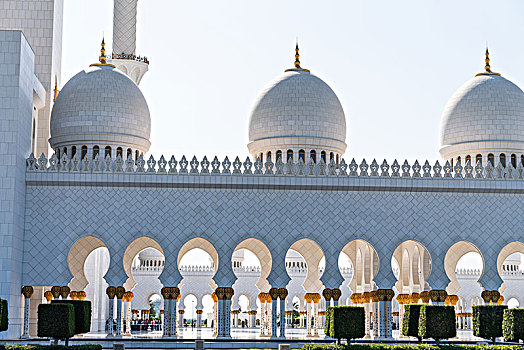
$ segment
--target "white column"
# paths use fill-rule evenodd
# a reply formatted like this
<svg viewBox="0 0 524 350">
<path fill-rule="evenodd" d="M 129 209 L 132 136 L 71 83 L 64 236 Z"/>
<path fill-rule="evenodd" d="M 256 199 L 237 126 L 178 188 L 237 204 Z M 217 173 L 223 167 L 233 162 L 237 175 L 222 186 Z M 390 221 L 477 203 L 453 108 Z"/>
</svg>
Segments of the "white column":
<svg viewBox="0 0 524 350">
<path fill-rule="evenodd" d="M 217 338 L 223 338 L 225 333 L 224 314 L 224 300 L 221 298 L 218 299 L 217 308 Z"/>
<path fill-rule="evenodd" d="M 225 313 L 225 337 L 227 338 L 231 338 L 231 320 L 230 316 L 231 312 L 231 299 L 226 299 L 225 301 L 224 299 Z"/>
<path fill-rule="evenodd" d="M 386 338 L 387 339 L 392 338 L 392 318 L 391 305 L 391 301 L 379 301 L 379 315 L 380 319 L 379 326 L 379 337 L 382 339 Z"/>
<path fill-rule="evenodd" d="M 131 311 L 131 301 L 130 299 L 126 301 L 126 330 L 125 334 L 130 336 L 131 334 L 131 316 L 132 318 Z"/>
<path fill-rule="evenodd" d="M 365 339 L 369 339 L 371 338 L 370 319 L 370 313 L 369 315 L 370 309 L 370 304 L 368 303 L 363 304 L 365 311 Z"/>
<path fill-rule="evenodd" d="M 280 302 L 280 332 L 279 337 L 281 338 L 285 338 L 286 318 L 285 311 L 285 297 L 284 299 L 281 295 Z"/>
<path fill-rule="evenodd" d="M 118 299 L 118 295 L 117 297 L 117 319 L 116 317 L 117 322 L 116 327 L 116 331 L 115 336 L 120 337 L 122 334 L 122 299 Z"/>
<path fill-rule="evenodd" d="M 178 313 L 178 326 L 179 328 L 184 327 L 184 313 L 185 311 L 183 310 L 179 310 Z"/>
<path fill-rule="evenodd" d="M 22 293 L 24 296 L 24 309 L 23 328 L 23 332 L 22 337 L 23 339 L 28 338 L 29 338 L 29 327 L 30 305 L 30 299 L 34 291 L 32 286 L 24 286 L 22 289 Z"/>
<path fill-rule="evenodd" d="M 176 324 L 177 320 L 176 313 L 176 308 L 177 300 L 178 299 L 174 298 L 170 300 L 169 305 L 170 309 L 169 324 L 169 336 L 172 337 L 176 338 L 177 334 Z"/>
<path fill-rule="evenodd" d="M 252 328 L 256 328 L 256 310 L 251 310 L 251 314 L 249 316 L 249 327 Z"/>
<path fill-rule="evenodd" d="M 312 336 L 311 324 L 312 306 L 312 302 L 310 302 L 306 301 L 306 320 L 305 318 L 307 332 L 307 336 Z"/>
<path fill-rule="evenodd" d="M 114 318 L 114 295 L 113 298 L 109 297 L 109 305 L 108 324 L 107 335 L 108 337 L 113 336 Z"/>
<path fill-rule="evenodd" d="M 163 325 L 163 337 L 167 337 L 171 335 L 169 333 L 170 313 L 170 307 L 171 299 L 168 299 L 167 295 L 164 295 L 164 306 Z"/>
<path fill-rule="evenodd" d="M 266 309 L 266 305 L 265 301 L 261 301 L 260 306 L 260 336 L 264 336 L 265 334 L 265 325 Z"/>
<path fill-rule="evenodd" d="M 196 326 L 197 328 L 201 328 L 202 326 L 202 314 L 203 310 L 196 310 Z"/>
<path fill-rule="evenodd" d="M 272 299 L 271 306 L 271 338 L 277 338 L 277 301 L 276 299 Z"/>
<path fill-rule="evenodd" d="M 378 302 L 372 301 L 370 301 L 371 309 L 373 314 L 372 318 L 373 328 L 373 338 L 378 338 L 379 336 L 379 311 Z"/>
<path fill-rule="evenodd" d="M 313 309 L 313 319 L 314 323 L 313 334 L 314 336 L 318 336 L 319 320 L 319 314 L 318 316 L 319 310 L 319 304 L 318 302 L 314 302 L 312 303 Z"/>
</svg>

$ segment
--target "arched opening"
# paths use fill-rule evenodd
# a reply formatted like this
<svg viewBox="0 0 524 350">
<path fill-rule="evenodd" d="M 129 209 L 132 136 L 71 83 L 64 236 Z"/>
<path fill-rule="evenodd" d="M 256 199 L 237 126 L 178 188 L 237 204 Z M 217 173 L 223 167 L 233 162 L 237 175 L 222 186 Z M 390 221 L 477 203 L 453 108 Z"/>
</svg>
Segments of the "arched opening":
<svg viewBox="0 0 524 350">
<path fill-rule="evenodd" d="M 96 332 L 104 330 L 107 317 L 108 307 L 108 300 L 105 292 L 108 286 L 108 284 L 104 277 L 109 269 L 110 257 L 109 250 L 105 246 L 94 249 L 86 258 L 84 268 L 84 274 L 88 282 L 85 288 L 86 296 L 86 300 L 91 301 L 91 331 Z"/>
<path fill-rule="evenodd" d="M 511 154 L 511 163 L 513 168 L 516 168 L 517 166 L 517 159 L 516 154 Z"/>
<path fill-rule="evenodd" d="M 234 250 L 232 262 L 233 264 L 238 263 L 237 271 L 234 270 L 236 276 L 239 278 L 239 273 L 243 271 L 251 271 L 250 274 L 257 274 L 259 278 L 255 280 L 256 287 L 261 291 L 267 292 L 269 290 L 270 286 L 267 280 L 272 268 L 272 256 L 267 246 L 260 240 L 253 238 L 248 238 L 237 245 Z M 248 277 L 245 274 L 244 277 Z"/>
<path fill-rule="evenodd" d="M 71 158 L 73 158 L 76 154 L 76 146 L 72 146 L 71 151 Z"/>
<path fill-rule="evenodd" d="M 282 151 L 280 150 L 279 149 L 276 153 L 276 159 L 274 160 L 279 161 L 277 160 L 283 161 L 282 156 Z"/>
<path fill-rule="evenodd" d="M 190 240 L 183 245 L 178 254 L 177 261 L 178 268 L 182 277 L 182 281 L 179 287 L 182 298 L 189 294 L 194 294 L 198 301 L 202 301 L 205 295 L 213 293 L 217 286 L 213 279 L 219 263 L 217 249 L 207 240 L 201 237 L 197 237 Z M 197 309 L 201 310 L 203 306 L 197 303 Z"/>
<path fill-rule="evenodd" d="M 134 257 L 131 270 L 132 278 L 136 284 L 131 288 L 134 295 L 132 302 L 133 308 L 137 310 L 146 310 L 150 308 L 150 299 L 152 295 L 160 295 L 161 289 L 163 286 L 159 278 L 164 268 L 165 262 L 165 257 L 161 250 L 149 247 L 139 251 Z M 150 317 L 153 317 L 152 312 L 149 313 Z"/>
<path fill-rule="evenodd" d="M 205 327 L 212 327 L 213 319 L 213 309 L 215 304 L 210 294 L 207 294 L 203 296 L 202 301 L 202 306 L 203 310 L 202 317 L 202 326 Z"/>
<path fill-rule="evenodd" d="M 123 263 L 124 270 L 128 278 L 123 286 L 127 290 L 131 290 L 135 293 L 134 287 L 138 285 L 134 277 L 134 276 L 146 272 L 150 274 L 154 273 L 156 276 L 156 287 L 149 292 L 145 297 L 147 297 L 153 293 L 160 294 L 160 289 L 163 287 L 158 278 L 163 271 L 164 265 L 158 266 L 154 266 L 154 261 L 165 261 L 165 258 L 163 250 L 159 244 L 153 239 L 149 237 L 143 236 L 136 239 L 129 244 L 124 252 Z M 133 302 L 135 304 L 139 303 L 139 298 L 134 297 Z M 142 252 L 142 258 L 139 256 Z M 142 267 L 138 266 L 142 263 Z M 153 282 L 153 279 L 148 280 Z M 147 300 L 145 302 L 147 305 Z"/>
<path fill-rule="evenodd" d="M 112 155 L 112 150 L 110 146 L 106 146 L 105 149 L 104 158 L 110 157 L 111 159 Z"/>
<path fill-rule="evenodd" d="M 86 158 L 85 157 L 87 156 L 88 149 L 86 145 L 84 145 L 83 147 L 82 145 L 81 152 L 81 158 L 82 160 Z"/>
<path fill-rule="evenodd" d="M 524 166 L 524 155 L 521 155 L 521 165 Z"/>
<path fill-rule="evenodd" d="M 518 300 L 517 299 L 513 297 L 514 298 L 510 298 L 507 302 L 507 305 L 509 309 L 518 308 L 520 307 L 520 304 Z"/>
<path fill-rule="evenodd" d="M 158 320 L 158 322 L 161 318 L 161 311 L 162 297 L 158 294 L 155 293 L 150 296 L 147 301 L 148 301 L 149 309 L 149 319 L 152 320 Z"/>
<path fill-rule="evenodd" d="M 98 155 L 99 157 L 100 151 L 100 150 L 99 146 L 95 145 L 93 148 L 93 159 L 95 159 Z"/>
<path fill-rule="evenodd" d="M 311 150 L 310 153 L 310 159 L 314 162 L 312 163 L 316 163 L 316 152 L 315 150 Z"/>
<path fill-rule="evenodd" d="M 503 153 L 501 153 L 499 157 L 500 162 L 505 169 L 506 166 L 506 155 Z"/>
<path fill-rule="evenodd" d="M 325 151 L 321 151 L 321 158 L 324 163 L 328 162 L 327 161 L 326 157 L 326 153 Z"/>
<path fill-rule="evenodd" d="M 476 157 L 476 164 L 482 165 L 482 156 L 481 154 L 477 154 Z"/>
<path fill-rule="evenodd" d="M 471 164 L 471 156 L 469 155 L 468 154 L 465 158 L 465 163 L 467 164 L 469 161 Z"/>
<path fill-rule="evenodd" d="M 375 289 L 376 287 L 374 280 L 379 268 L 379 258 L 377 252 L 370 243 L 360 239 L 356 239 L 345 245 L 342 251 L 351 261 L 353 268 L 353 276 L 349 284 L 349 288 L 352 293 L 358 293 L 371 291 Z M 349 298 L 349 295 L 344 295 L 343 293 L 342 297 Z"/>
<path fill-rule="evenodd" d="M 341 251 L 338 258 L 338 263 L 339 271 L 344 279 L 344 280 L 340 288 L 342 293 L 341 299 L 338 299 L 341 301 L 341 305 L 348 305 L 347 301 L 352 293 L 350 289 L 349 285 L 353 278 L 354 271 L 354 267 L 352 262 L 348 255 L 342 251 Z"/>
<path fill-rule="evenodd" d="M 337 153 L 336 158 L 336 163 L 339 164 L 339 156 Z"/>
<path fill-rule="evenodd" d="M 458 294 L 466 300 L 470 300 L 475 296 L 480 296 L 482 289 L 479 281 L 484 269 L 484 262 L 480 251 L 472 243 L 465 241 L 460 241 L 451 246 L 445 255 L 444 264 L 445 271 L 450 281 L 446 289 L 449 294 Z M 470 310 L 470 305 L 467 305 L 468 310 Z"/>
<path fill-rule="evenodd" d="M 129 147 L 127 150 L 126 157 L 126 159 L 132 158 L 132 151 Z"/>
<path fill-rule="evenodd" d="M 494 154 L 490 153 L 488 155 L 488 161 L 491 165 L 492 166 L 494 167 L 495 166 L 494 163 L 495 162 L 494 159 Z"/>
<path fill-rule="evenodd" d="M 461 157 L 459 157 L 461 156 L 457 157 L 457 163 L 460 163 L 461 165 Z"/>
<path fill-rule="evenodd" d="M 92 236 L 87 236 L 78 240 L 72 247 L 68 255 L 68 262 L 69 268 L 73 277 L 68 285 L 72 291 L 86 291 L 87 296 L 86 299 L 92 301 L 92 331 L 103 331 L 105 328 L 105 320 L 107 319 L 108 301 L 105 292 L 107 287 L 107 283 L 104 278 L 109 268 L 110 260 L 109 252 L 105 244 L 99 238 Z"/>
<path fill-rule="evenodd" d="M 522 282 L 524 279 L 524 244 L 521 242 L 515 241 L 506 245 L 500 252 L 497 259 L 497 269 L 503 281 L 501 288 L 499 290 L 507 302 L 512 297 L 516 298 L 520 306 L 524 304 L 524 295 L 522 292 Z"/>
<path fill-rule="evenodd" d="M 425 290 L 429 290 L 429 286 L 426 282 L 431 272 L 431 257 L 426 247 L 417 241 L 409 240 L 400 244 L 394 251 L 391 262 L 394 274 L 398 278 L 395 287 L 400 294 L 419 293 Z"/>
<path fill-rule="evenodd" d="M 323 285 L 320 279 L 325 269 L 325 257 L 323 251 L 317 243 L 310 239 L 302 239 L 297 241 L 289 248 L 285 258 L 286 270 L 291 280 L 288 284 L 288 291 L 295 290 L 302 291 L 298 285 L 302 286 L 304 293 L 319 293 Z M 295 263 L 296 268 L 288 268 L 289 263 Z"/>
<path fill-rule="evenodd" d="M 123 158 L 123 149 L 120 147 L 118 147 L 116 152 L 116 156 L 122 158 Z"/>
<path fill-rule="evenodd" d="M 196 313 L 198 301 L 196 296 L 193 294 L 188 294 L 184 297 L 183 301 L 184 307 L 183 327 L 195 327 L 196 325 Z"/>
<path fill-rule="evenodd" d="M 136 150 L 135 153 L 135 160 L 138 160 L 140 155 L 138 150 Z"/>
<path fill-rule="evenodd" d="M 268 161 L 272 160 L 271 159 L 271 155 L 272 155 L 271 151 L 268 151 L 266 155 L 267 162 Z"/>
<path fill-rule="evenodd" d="M 240 310 L 240 296 L 249 297 L 249 299 L 256 299 L 258 295 L 261 291 L 267 292 L 270 288 L 269 284 L 264 277 L 260 282 L 261 270 L 261 263 L 257 255 L 248 249 L 241 248 L 235 250 L 232 256 L 232 266 L 234 274 L 237 278 L 233 286 L 235 293 L 232 300 L 232 310 Z M 270 273 L 265 271 L 265 275 Z M 259 283 L 261 287 L 257 287 Z"/>
<path fill-rule="evenodd" d="M 301 162 L 305 163 L 305 152 L 302 148 L 300 151 L 299 149 L 299 161 L 303 161 Z"/>
<path fill-rule="evenodd" d="M 293 161 L 293 150 L 289 149 L 287 152 L 287 162 L 289 163 Z"/>
</svg>

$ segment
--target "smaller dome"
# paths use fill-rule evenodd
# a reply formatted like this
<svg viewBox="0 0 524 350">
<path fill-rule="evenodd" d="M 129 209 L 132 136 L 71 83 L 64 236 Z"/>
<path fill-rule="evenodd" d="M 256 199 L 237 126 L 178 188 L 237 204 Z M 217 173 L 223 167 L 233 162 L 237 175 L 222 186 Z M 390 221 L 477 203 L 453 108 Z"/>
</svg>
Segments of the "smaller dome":
<svg viewBox="0 0 524 350">
<path fill-rule="evenodd" d="M 524 154 L 524 93 L 520 88 L 510 81 L 491 71 L 489 65 L 489 57 L 487 52 L 487 61 L 486 72 L 478 74 L 468 81 L 455 92 L 448 102 L 442 115 L 440 131 L 441 154 L 444 160 L 462 160 L 463 165 L 466 159 L 470 159 L 473 165 L 478 160 L 485 163 L 488 158 L 493 162 L 498 163 L 498 157 L 503 155 L 504 162 L 507 155 L 511 154 L 515 157 Z"/>
<path fill-rule="evenodd" d="M 256 100 L 251 112 L 249 124 L 249 140 L 248 149 L 255 158 L 261 154 L 269 156 L 272 151 L 274 162 L 277 154 L 291 152 L 297 157 L 299 152 L 307 153 L 314 152 L 320 157 L 320 153 L 341 156 L 346 150 L 346 121 L 344 111 L 336 94 L 324 81 L 307 70 L 300 67 L 299 55 L 297 45 L 295 68 L 289 69 L 268 84 L 262 91 Z"/>
<path fill-rule="evenodd" d="M 56 150 L 65 147 L 81 147 L 86 146 L 91 149 L 95 145 L 101 149 L 108 147 L 125 149 L 145 153 L 151 145 L 149 140 L 151 125 L 150 115 L 147 103 L 142 93 L 136 84 L 123 73 L 111 65 L 98 64 L 80 72 L 70 79 L 59 94 L 52 110 L 50 125 L 51 137 L 49 141 L 52 148 Z"/>
</svg>

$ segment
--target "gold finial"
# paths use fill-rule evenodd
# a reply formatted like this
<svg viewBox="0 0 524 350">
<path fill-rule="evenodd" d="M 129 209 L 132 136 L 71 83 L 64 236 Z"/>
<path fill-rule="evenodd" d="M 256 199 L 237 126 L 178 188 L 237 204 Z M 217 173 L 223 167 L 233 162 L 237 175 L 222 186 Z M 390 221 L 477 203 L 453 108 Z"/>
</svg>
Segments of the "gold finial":
<svg viewBox="0 0 524 350">
<path fill-rule="evenodd" d="M 496 73 L 491 71 L 490 63 L 489 52 L 488 47 L 486 47 L 485 56 L 485 72 L 479 73 L 474 76 L 487 75 L 496 75 L 500 76 L 500 73 Z"/>
<path fill-rule="evenodd" d="M 53 102 L 55 102 L 57 98 L 58 94 L 61 91 L 59 90 L 58 89 L 57 81 L 57 77 L 55 74 L 55 86 L 53 90 L 54 94 Z"/>
<path fill-rule="evenodd" d="M 115 68 L 115 66 L 107 63 L 107 58 L 105 54 L 106 50 L 105 49 L 105 40 L 103 37 L 101 44 L 101 48 L 100 52 L 101 54 L 99 57 L 99 62 L 101 63 L 94 64 L 89 65 L 91 66 L 109 66 Z"/>
<path fill-rule="evenodd" d="M 99 58 L 100 63 L 103 64 L 107 64 L 105 52 L 105 39 L 103 38 L 101 45 L 101 56 Z"/>
<path fill-rule="evenodd" d="M 310 70 L 301 68 L 300 63 L 300 57 L 299 50 L 298 41 L 297 39 L 295 50 L 295 59 L 294 66 L 295 68 L 285 70 L 285 72 L 292 71 L 301 71 L 310 72 Z"/>
</svg>

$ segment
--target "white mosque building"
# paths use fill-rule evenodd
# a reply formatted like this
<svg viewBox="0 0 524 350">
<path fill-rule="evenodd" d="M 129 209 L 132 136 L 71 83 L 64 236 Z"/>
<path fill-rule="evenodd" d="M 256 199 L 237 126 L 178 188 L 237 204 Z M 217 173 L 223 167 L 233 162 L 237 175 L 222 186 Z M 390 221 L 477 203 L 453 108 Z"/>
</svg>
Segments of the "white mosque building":
<svg viewBox="0 0 524 350">
<path fill-rule="evenodd" d="M 160 302 L 162 326 L 155 336 L 173 339 L 180 335 L 184 320 L 196 319 L 197 327 L 209 327 L 213 337 L 228 339 L 238 325 L 256 329 L 259 337 L 287 337 L 297 326 L 305 336 L 322 336 L 322 317 L 328 305 L 363 305 L 366 310 L 366 338 L 391 339 L 401 320 L 402 304 L 412 302 L 455 304 L 459 328 L 471 328 L 471 306 L 480 303 L 505 303 L 514 307 L 524 304 L 521 256 L 524 251 L 524 93 L 520 88 L 491 69 L 487 49 L 485 69 L 460 87 L 443 110 L 440 134 L 440 161 L 393 162 L 366 160 L 357 163 L 346 148 L 346 116 L 336 93 L 320 78 L 301 66 L 298 44 L 294 65 L 268 84 L 256 100 L 250 116 L 248 159 L 178 155 L 149 155 L 151 122 L 156 122 L 138 85 L 148 69 L 149 60 L 136 54 L 136 0 L 115 0 L 112 55 L 106 53 L 105 42 L 98 61 L 83 69 L 60 88 L 62 0 L 4 0 L 0 8 L 10 14 L 0 17 L 0 76 L 1 170 L 0 273 L 0 297 L 9 300 L 9 331 L 0 335 L 11 339 L 36 335 L 36 308 L 54 298 L 86 298 L 93 303 L 93 331 L 113 337 L 133 337 L 130 324 L 138 318 L 146 318 L 153 299 Z M 465 256 L 476 256 L 479 266 L 464 266 Z M 195 251 L 205 257 L 197 263 L 185 263 Z"/>
</svg>

